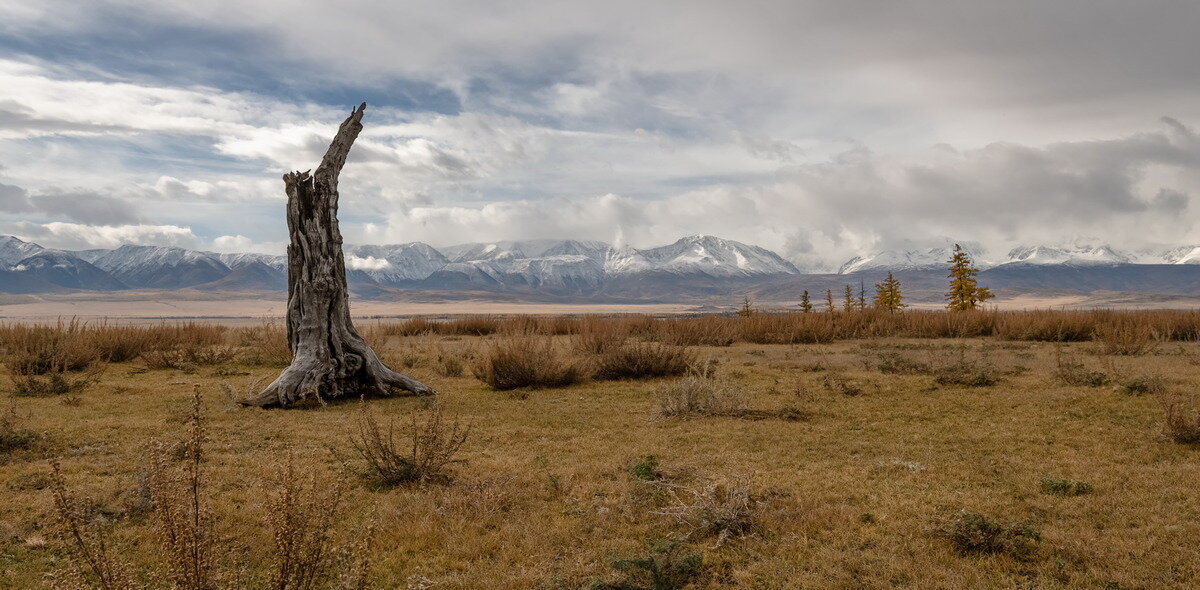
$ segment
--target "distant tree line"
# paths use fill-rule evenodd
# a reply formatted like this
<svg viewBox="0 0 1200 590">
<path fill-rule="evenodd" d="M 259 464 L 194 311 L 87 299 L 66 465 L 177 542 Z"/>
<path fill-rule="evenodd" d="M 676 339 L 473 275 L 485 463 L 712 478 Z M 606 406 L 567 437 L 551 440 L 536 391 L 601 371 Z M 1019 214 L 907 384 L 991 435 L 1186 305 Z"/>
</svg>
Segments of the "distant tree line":
<svg viewBox="0 0 1200 590">
<path fill-rule="evenodd" d="M 950 281 L 949 289 L 944 296 L 947 302 L 947 308 L 952 311 L 966 311 L 980 308 L 985 301 L 994 297 L 990 289 L 979 285 L 976 277 L 979 271 L 971 257 L 959 244 L 955 244 L 951 258 L 948 262 L 950 266 L 948 277 Z M 908 306 L 903 302 L 902 286 L 891 271 L 884 280 L 874 285 L 875 295 L 870 301 L 874 309 L 895 313 Z M 863 311 L 869 307 L 864 284 L 861 280 L 857 295 L 849 283 L 843 287 L 842 312 Z M 808 290 L 803 290 L 798 308 L 801 313 L 812 313 L 816 310 Z M 825 313 L 832 313 L 836 311 L 832 289 L 827 289 L 825 296 Z M 748 317 L 753 313 L 750 298 L 746 296 L 737 315 Z"/>
</svg>

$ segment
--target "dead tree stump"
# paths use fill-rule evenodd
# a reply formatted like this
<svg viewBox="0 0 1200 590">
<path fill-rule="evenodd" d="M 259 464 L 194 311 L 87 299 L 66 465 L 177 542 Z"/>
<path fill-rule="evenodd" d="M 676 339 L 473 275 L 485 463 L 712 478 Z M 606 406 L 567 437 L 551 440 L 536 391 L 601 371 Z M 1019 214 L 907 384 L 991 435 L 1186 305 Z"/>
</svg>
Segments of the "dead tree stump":
<svg viewBox="0 0 1200 590">
<path fill-rule="evenodd" d="M 351 396 L 387 394 L 397 389 L 423 395 L 435 393 L 430 387 L 387 368 L 353 327 L 349 311 L 342 238 L 336 217 L 338 202 L 338 177 L 353 143 L 362 129 L 361 119 L 366 106 L 364 102 L 343 122 L 315 173 L 291 172 L 283 177 L 288 198 L 287 217 L 290 240 L 288 251 L 288 293 L 287 330 L 292 362 L 272 384 L 244 404 L 265 407 L 285 407 L 303 402 Z"/>
</svg>

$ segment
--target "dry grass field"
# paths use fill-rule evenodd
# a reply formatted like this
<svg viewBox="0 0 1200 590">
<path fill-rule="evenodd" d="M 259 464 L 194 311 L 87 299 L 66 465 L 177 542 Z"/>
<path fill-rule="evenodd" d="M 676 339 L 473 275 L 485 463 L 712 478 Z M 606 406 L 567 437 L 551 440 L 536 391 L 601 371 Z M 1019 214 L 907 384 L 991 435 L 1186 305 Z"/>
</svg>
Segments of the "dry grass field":
<svg viewBox="0 0 1200 590">
<path fill-rule="evenodd" d="M 438 396 L 355 400 L 290 410 L 243 409 L 234 402 L 274 377 L 289 358 L 280 327 L 61 325 L 0 327 L 6 372 L 0 432 L 0 587 L 503 588 L 1192 588 L 1200 584 L 1200 422 L 1200 312 L 910 312 L 893 315 L 860 312 L 738 318 L 469 318 L 452 322 L 411 321 L 370 327 L 365 333 L 388 364 L 437 388 Z"/>
</svg>

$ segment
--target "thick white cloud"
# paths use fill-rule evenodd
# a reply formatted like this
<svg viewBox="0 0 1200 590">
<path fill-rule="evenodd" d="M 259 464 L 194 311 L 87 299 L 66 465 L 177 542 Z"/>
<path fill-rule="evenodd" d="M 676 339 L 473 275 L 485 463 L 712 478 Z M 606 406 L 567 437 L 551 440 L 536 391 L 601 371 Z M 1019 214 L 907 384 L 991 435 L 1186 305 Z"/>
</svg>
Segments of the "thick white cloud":
<svg viewBox="0 0 1200 590">
<path fill-rule="evenodd" d="M 382 270 L 390 267 L 391 263 L 386 259 L 369 256 L 365 257 L 361 257 L 353 255 L 349 255 L 345 257 L 345 261 L 347 268 L 354 270 Z"/>
<path fill-rule="evenodd" d="M 58 222 L 39 224 L 28 222 L 0 222 L 0 232 L 17 236 L 28 241 L 32 241 L 46 247 L 66 249 L 115 248 L 125 244 L 166 245 L 192 248 L 200 247 L 202 242 L 189 228 L 170 225 L 127 225 L 105 226 Z"/>
<path fill-rule="evenodd" d="M 113 14 L 139 14 L 139 26 L 172 25 L 256 40 L 256 52 L 245 56 L 286 83 L 330 90 L 330 95 L 393 91 L 393 84 L 421 83 L 453 93 L 447 114 L 371 106 L 341 184 L 346 239 L 357 243 L 420 240 L 436 243 L 539 237 L 588 237 L 650 246 L 693 233 L 709 233 L 775 248 L 808 266 L 830 266 L 866 250 L 968 238 L 990 247 L 1093 238 L 1126 248 L 1199 241 L 1189 203 L 1200 188 L 1197 136 L 1184 125 L 1200 122 L 1200 42 L 1194 5 L 1166 0 L 1139 4 L 1020 1 L 988 4 L 935 0 L 917 3 L 781 1 L 728 2 L 475 2 L 407 3 L 238 0 L 187 0 L 18 3 L 0 0 L 0 35 L 84 37 L 111 25 Z M 218 249 L 280 248 L 281 172 L 314 167 L 347 107 L 289 98 L 286 92 L 231 90 L 106 71 L 104 65 L 34 57 L 0 59 L 0 223 L 45 228 L 54 220 L 84 227 L 198 227 L 214 233 L 191 238 Z M 88 244 L 113 232 L 97 229 Z"/>
</svg>

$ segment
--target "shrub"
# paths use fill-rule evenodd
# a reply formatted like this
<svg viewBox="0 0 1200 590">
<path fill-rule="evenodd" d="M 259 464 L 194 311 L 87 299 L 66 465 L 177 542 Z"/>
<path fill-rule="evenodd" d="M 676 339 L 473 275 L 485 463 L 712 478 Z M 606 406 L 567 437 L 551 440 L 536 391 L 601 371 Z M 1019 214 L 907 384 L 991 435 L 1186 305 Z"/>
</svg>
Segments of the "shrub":
<svg viewBox="0 0 1200 590">
<path fill-rule="evenodd" d="M 54 325 L 5 325 L 1 337 L 6 352 L 5 365 L 11 375 L 18 376 L 31 376 L 82 370 L 101 361 L 102 353 L 91 342 L 83 324 L 73 320 L 67 323 L 59 322 Z"/>
<path fill-rule="evenodd" d="M 1057 379 L 1067 385 L 1074 386 L 1080 386 L 1099 387 L 1105 385 L 1109 382 L 1108 376 L 1102 372 L 1089 370 L 1082 363 L 1066 360 L 1059 356 L 1054 374 Z"/>
<path fill-rule="evenodd" d="M 856 382 L 847 379 L 839 374 L 829 373 L 822 378 L 822 385 L 828 391 L 850 397 L 854 397 L 863 394 L 863 388 Z"/>
<path fill-rule="evenodd" d="M 239 361 L 249 366 L 286 367 L 291 363 L 292 354 L 288 344 L 286 327 L 273 322 L 254 327 L 239 328 L 235 333 L 237 343 L 242 349 L 238 356 Z"/>
<path fill-rule="evenodd" d="M 1031 525 L 1023 523 L 1004 524 L 964 508 L 937 530 L 943 536 L 962 554 L 1005 554 L 1018 559 L 1025 559 L 1035 553 L 1042 539 L 1039 531 Z"/>
<path fill-rule="evenodd" d="M 880 355 L 877 367 L 880 372 L 886 374 L 928 374 L 932 372 L 932 368 L 929 364 L 906 357 L 896 353 L 886 353 Z"/>
<path fill-rule="evenodd" d="M 549 338 L 523 337 L 512 337 L 491 344 L 476 360 L 472 367 L 475 377 L 497 390 L 509 390 L 524 387 L 538 388 L 563 387 L 575 384 L 583 380 L 584 374 L 575 363 L 562 357 Z"/>
<path fill-rule="evenodd" d="M 630 475 L 638 480 L 645 481 L 656 481 L 662 479 L 663 474 L 659 468 L 659 462 L 657 457 L 653 455 L 647 455 L 638 460 L 631 465 L 628 470 Z"/>
<path fill-rule="evenodd" d="M 267 504 L 268 511 L 267 524 L 272 531 L 274 540 L 273 564 L 267 587 L 281 590 L 325 588 L 335 579 L 337 563 L 333 540 L 333 530 L 340 512 L 345 488 L 339 481 L 332 484 L 320 481 L 314 473 L 301 473 L 296 469 L 294 458 L 289 455 L 285 464 L 279 468 L 271 484 L 271 492 Z"/>
<path fill-rule="evenodd" d="M 673 519 L 690 530 L 689 535 L 716 536 L 718 546 L 728 538 L 747 534 L 753 527 L 754 513 L 760 503 L 751 493 L 751 483 L 749 477 L 733 477 L 719 481 L 713 480 L 700 482 L 697 486 L 689 486 L 666 481 L 653 482 L 648 485 L 658 486 L 666 491 L 669 505 L 658 513 Z"/>
<path fill-rule="evenodd" d="M 688 587 L 700 578 L 703 572 L 703 559 L 701 555 L 687 548 L 680 539 L 668 539 L 650 543 L 649 554 L 639 556 L 619 557 L 612 560 L 609 565 L 625 578 L 615 583 L 595 582 L 588 587 L 592 590 L 681 590 Z"/>
<path fill-rule="evenodd" d="M 98 587 L 103 590 L 133 590 L 140 587 L 129 573 L 130 564 L 119 557 L 119 553 L 112 545 L 110 525 L 98 516 L 93 500 L 77 497 L 67 486 L 59 463 L 56 459 L 51 461 L 54 511 L 59 536 L 68 544 L 74 567 L 63 576 L 65 580 L 55 580 L 57 586 L 72 588 Z"/>
<path fill-rule="evenodd" d="M 687 348 L 654 343 L 627 343 L 608 350 L 595 358 L 594 376 L 598 379 L 609 380 L 648 378 L 674 376 L 686 373 L 695 361 L 695 355 Z"/>
<path fill-rule="evenodd" d="M 1007 339 L 1058 342 L 1082 342 L 1091 340 L 1097 323 L 1097 312 L 1075 311 L 1042 311 L 1036 310 L 1025 312 L 1010 312 L 1000 316 L 996 328 L 997 336 Z"/>
<path fill-rule="evenodd" d="M 1151 376 L 1140 376 L 1134 377 L 1122 383 L 1118 387 L 1119 392 L 1129 395 L 1158 394 L 1166 393 L 1167 388 L 1166 381 L 1162 376 L 1155 375 Z"/>
<path fill-rule="evenodd" d="M 500 330 L 501 324 L 500 320 L 489 316 L 471 316 L 438 324 L 438 333 L 469 336 L 481 336 L 493 334 Z"/>
<path fill-rule="evenodd" d="M 1076 496 L 1089 494 L 1094 491 L 1093 486 L 1087 482 L 1083 481 L 1060 478 L 1044 478 L 1041 482 L 1041 491 L 1046 494 L 1062 496 Z"/>
<path fill-rule="evenodd" d="M 1116 322 L 1100 324 L 1095 331 L 1095 338 L 1102 354 L 1133 356 L 1145 354 L 1154 348 L 1157 343 L 1154 338 L 1153 328 L 1134 317 L 1129 317 Z"/>
<path fill-rule="evenodd" d="M 628 337 L 628 328 L 624 324 L 609 320 L 604 320 L 593 318 L 581 323 L 579 330 L 573 339 L 573 348 L 578 352 L 583 354 L 600 355 L 608 352 L 623 345 Z"/>
<path fill-rule="evenodd" d="M 21 427 L 21 418 L 18 414 L 14 403 L 7 410 L 0 414 L 0 455 L 21 450 L 26 450 L 34 446 L 41 437 L 37 431 Z"/>
<path fill-rule="evenodd" d="M 438 374 L 444 377 L 461 377 L 464 372 L 464 364 L 462 360 L 459 356 L 443 352 L 439 352 L 435 368 Z"/>
<path fill-rule="evenodd" d="M 738 338 L 739 328 L 735 319 L 716 316 L 701 316 L 690 318 L 681 318 L 658 320 L 653 326 L 653 331 L 657 340 L 666 344 L 681 346 L 713 346 L 722 347 L 729 346 Z"/>
<path fill-rule="evenodd" d="M 665 385 L 660 389 L 658 414 L 663 417 L 722 416 L 735 416 L 747 407 L 748 394 L 727 380 L 717 378 L 708 373 L 699 373 L 686 376 L 681 379 Z"/>
<path fill-rule="evenodd" d="M 207 502 L 202 464 L 206 439 L 206 429 L 201 398 L 198 387 L 194 393 L 191 411 L 188 417 L 188 438 L 174 452 L 161 442 L 154 447 L 147 476 L 147 484 L 160 541 L 169 564 L 168 573 L 175 588 L 202 589 L 216 588 L 214 517 Z M 182 469 L 171 465 L 172 455 L 182 455 Z"/>
<path fill-rule="evenodd" d="M 993 366 L 984 359 L 974 360 L 966 358 L 966 351 L 962 349 L 956 362 L 937 368 L 934 372 L 934 382 L 938 385 L 954 385 L 968 387 L 980 387 L 993 386 L 999 381 L 999 377 Z"/>
<path fill-rule="evenodd" d="M 140 357 L 149 369 L 175 369 L 187 371 L 194 370 L 196 366 L 216 365 L 231 361 L 238 352 L 234 347 L 220 346 L 189 345 L 184 347 L 169 349 L 157 349 L 143 352 Z"/>
<path fill-rule="evenodd" d="M 1165 425 L 1165 435 L 1175 443 L 1193 445 L 1200 444 L 1200 411 L 1193 407 L 1186 407 L 1181 403 L 1173 403 L 1166 406 Z"/>
<path fill-rule="evenodd" d="M 13 387 L 13 395 L 19 397 L 43 397 L 75 394 L 82 391 L 98 380 L 104 369 L 102 365 L 96 363 L 81 373 L 73 375 L 65 372 L 57 371 L 39 375 L 12 375 Z"/>
<path fill-rule="evenodd" d="M 394 423 L 390 421 L 386 429 L 382 428 L 364 403 L 357 422 L 357 434 L 351 437 L 353 449 L 363 465 L 359 476 L 375 489 L 387 489 L 407 484 L 444 483 L 450 481 L 449 465 L 458 461 L 454 458 L 468 437 L 469 429 L 456 421 L 446 421 L 442 407 L 437 405 L 422 421 L 417 413 L 413 413 L 407 438 L 407 448 L 402 448 L 396 443 Z"/>
</svg>

